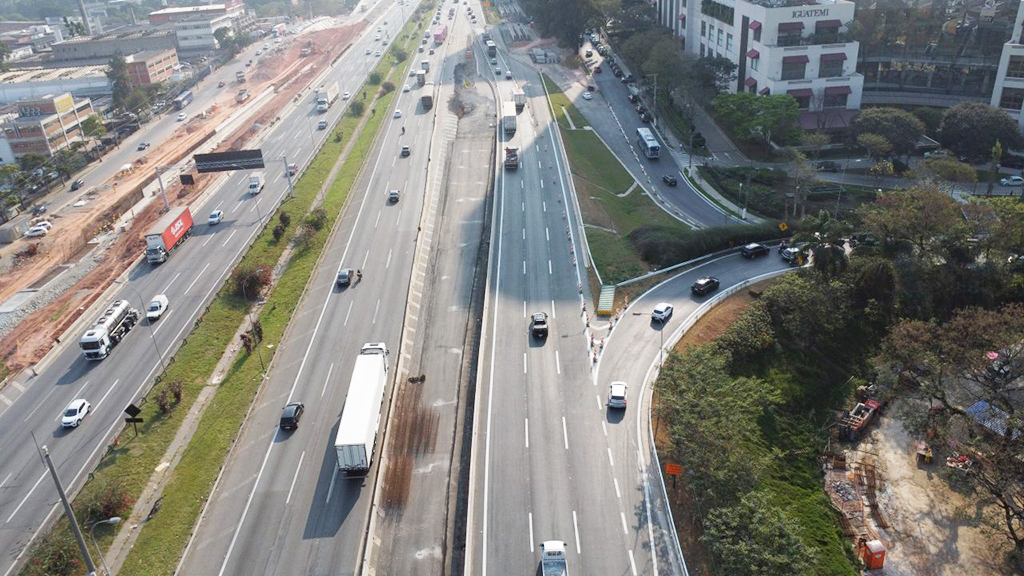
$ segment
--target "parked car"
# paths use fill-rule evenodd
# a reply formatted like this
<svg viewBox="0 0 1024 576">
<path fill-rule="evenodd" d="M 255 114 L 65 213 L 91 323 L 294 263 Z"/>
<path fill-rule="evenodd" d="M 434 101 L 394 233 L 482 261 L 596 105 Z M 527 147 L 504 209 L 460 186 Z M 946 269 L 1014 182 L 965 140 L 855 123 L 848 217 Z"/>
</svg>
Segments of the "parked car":
<svg viewBox="0 0 1024 576">
<path fill-rule="evenodd" d="M 833 161 L 819 161 L 814 166 L 818 171 L 825 172 L 839 173 L 840 167 L 838 163 Z"/>
<path fill-rule="evenodd" d="M 62 415 L 61 422 L 62 427 L 69 428 L 73 428 L 78 427 L 81 422 L 91 409 L 89 402 L 84 399 L 75 399 L 66 407 Z"/>
<path fill-rule="evenodd" d="M 282 430 L 297 429 L 299 425 L 299 422 L 304 411 L 304 406 L 302 403 L 294 402 L 286 405 L 283 410 L 280 420 L 280 427 Z"/>
<path fill-rule="evenodd" d="M 224 215 L 223 211 L 218 209 L 211 212 L 208 218 L 208 225 L 214 225 L 219 224 L 222 220 Z"/>
<path fill-rule="evenodd" d="M 652 312 L 652 321 L 665 322 L 673 315 L 673 307 L 670 303 L 662 302 L 657 304 Z"/>
<path fill-rule="evenodd" d="M 677 186 L 678 182 L 677 178 L 673 175 L 663 175 L 662 179 L 667 185 L 673 187 Z"/>
<path fill-rule="evenodd" d="M 48 208 L 46 204 L 39 204 L 32 208 L 31 214 L 37 216 L 45 213 Z"/>
<path fill-rule="evenodd" d="M 85 183 L 83 179 L 77 179 L 72 183 L 71 188 L 72 191 L 75 191 L 81 188 Z"/>
<path fill-rule="evenodd" d="M 592 100 L 592 96 L 591 92 L 587 91 L 586 91 L 582 93 L 582 98 L 585 100 Z"/>
<path fill-rule="evenodd" d="M 627 405 L 626 392 L 627 394 L 627 385 L 625 382 L 617 381 L 610 384 L 609 389 L 609 394 L 607 402 L 607 407 L 615 409 L 625 409 Z"/>
<path fill-rule="evenodd" d="M 741 247 L 741 253 L 743 257 L 752 259 L 761 256 L 766 255 L 771 251 L 767 246 L 757 243 L 751 243 Z"/>
<path fill-rule="evenodd" d="M 717 289 L 720 285 L 720 281 L 715 277 L 709 277 L 711 276 L 698 279 L 691 287 L 691 292 L 696 295 L 703 296 Z"/>
<path fill-rule="evenodd" d="M 641 122 L 645 123 L 649 123 L 653 120 L 650 114 L 646 112 L 644 112 L 640 114 L 640 118 Z"/>
<path fill-rule="evenodd" d="M 1024 186 L 1024 177 L 1018 176 L 1011 176 L 1000 180 L 1000 185 L 1005 186 Z"/>
<path fill-rule="evenodd" d="M 27 238 L 32 238 L 41 237 L 46 235 L 48 231 L 45 227 L 35 226 L 30 228 L 25 232 L 24 236 Z"/>
</svg>

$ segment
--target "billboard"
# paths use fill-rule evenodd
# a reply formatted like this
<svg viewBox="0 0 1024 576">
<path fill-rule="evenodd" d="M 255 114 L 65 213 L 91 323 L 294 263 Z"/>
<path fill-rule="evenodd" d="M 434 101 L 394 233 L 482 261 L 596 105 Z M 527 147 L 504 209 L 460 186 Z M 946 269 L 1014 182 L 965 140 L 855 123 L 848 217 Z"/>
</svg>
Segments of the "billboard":
<svg viewBox="0 0 1024 576">
<path fill-rule="evenodd" d="M 197 154 L 193 155 L 198 173 L 217 172 L 235 170 L 248 170 L 265 167 L 261 149 L 255 150 L 242 150 L 219 153 Z"/>
</svg>

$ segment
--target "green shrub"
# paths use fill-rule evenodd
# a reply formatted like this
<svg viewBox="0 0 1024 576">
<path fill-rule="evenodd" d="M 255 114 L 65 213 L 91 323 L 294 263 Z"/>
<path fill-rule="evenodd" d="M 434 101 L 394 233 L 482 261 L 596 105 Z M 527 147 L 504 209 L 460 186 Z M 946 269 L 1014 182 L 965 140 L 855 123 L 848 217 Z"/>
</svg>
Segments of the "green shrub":
<svg viewBox="0 0 1024 576">
<path fill-rule="evenodd" d="M 352 101 L 349 105 L 348 112 L 350 116 L 357 117 L 361 117 L 365 109 L 365 104 L 361 101 Z"/>
<path fill-rule="evenodd" d="M 689 260 L 714 252 L 742 245 L 751 242 L 786 237 L 788 233 L 780 231 L 775 222 L 758 225 L 744 225 L 710 228 L 694 233 L 682 234 L 676 229 L 663 226 L 647 226 L 634 229 L 629 235 L 629 241 L 645 261 L 656 267 L 661 268 Z"/>
</svg>

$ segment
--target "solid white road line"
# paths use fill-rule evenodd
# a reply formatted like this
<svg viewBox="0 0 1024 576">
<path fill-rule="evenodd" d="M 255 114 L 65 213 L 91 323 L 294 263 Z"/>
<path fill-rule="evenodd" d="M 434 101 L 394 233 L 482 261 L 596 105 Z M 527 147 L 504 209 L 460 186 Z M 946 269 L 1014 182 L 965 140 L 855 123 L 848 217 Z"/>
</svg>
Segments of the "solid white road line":
<svg viewBox="0 0 1024 576">
<path fill-rule="evenodd" d="M 573 520 L 574 528 L 576 543 L 577 555 L 581 554 L 581 547 L 578 528 L 577 515 L 575 509 L 573 512 Z"/>
<path fill-rule="evenodd" d="M 228 243 L 229 243 L 231 239 L 237 231 L 237 229 L 233 230 L 229 236 L 222 245 L 222 247 L 226 247 Z"/>
<path fill-rule="evenodd" d="M 570 449 L 569 448 L 568 445 L 567 426 L 565 417 L 563 415 L 562 420 L 563 431 L 564 445 L 566 450 Z"/>
<path fill-rule="evenodd" d="M 45 470 L 40 477 L 35 483 L 19 504 L 7 519 L 4 523 L 9 523 L 25 503 L 39 484 L 48 474 Z"/>
<path fill-rule="evenodd" d="M 529 449 L 529 422 L 528 418 L 525 418 L 525 448 Z"/>
<path fill-rule="evenodd" d="M 532 512 L 528 513 L 529 533 L 529 540 L 531 553 L 535 552 L 534 551 L 534 534 L 532 518 Z"/>
<path fill-rule="evenodd" d="M 187 295 L 188 293 L 202 275 L 210 265 L 208 262 L 184 292 L 183 295 Z"/>
<path fill-rule="evenodd" d="M 304 457 L 305 451 L 300 454 L 300 460 L 296 468 L 286 499 L 286 505 L 290 503 L 290 501 L 297 478 L 299 474 Z"/>
<path fill-rule="evenodd" d="M 324 395 L 325 394 L 328 383 L 329 383 L 331 374 L 333 370 L 333 363 L 330 364 L 328 373 L 325 379 L 324 384 L 321 395 L 322 399 Z"/>
</svg>

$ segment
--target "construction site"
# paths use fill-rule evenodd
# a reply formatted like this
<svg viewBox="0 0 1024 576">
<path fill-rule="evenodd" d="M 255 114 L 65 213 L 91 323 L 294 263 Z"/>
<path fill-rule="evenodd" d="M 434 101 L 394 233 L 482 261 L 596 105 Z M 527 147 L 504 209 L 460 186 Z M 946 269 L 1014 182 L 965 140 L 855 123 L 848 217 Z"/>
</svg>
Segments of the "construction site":
<svg viewBox="0 0 1024 576">
<path fill-rule="evenodd" d="M 342 26 L 330 18 L 320 18 L 247 67 L 247 91 L 256 96 L 239 102 L 235 97 L 239 87 L 233 83 L 226 86 L 213 103 L 193 112 L 187 121 L 179 123 L 169 138 L 156 142 L 132 164 L 121 166 L 113 177 L 80 193 L 62 209 L 52 211 L 53 232 L 40 240 L 18 239 L 0 249 L 0 356 L 7 373 L 25 369 L 40 361 L 66 330 L 100 297 L 107 288 L 142 256 L 145 244 L 142 234 L 165 211 L 157 181 L 157 167 L 175 167 L 164 172 L 161 183 L 172 206 L 189 205 L 199 200 L 219 181 L 216 174 L 196 174 L 190 156 L 197 152 L 218 152 L 245 148 L 279 120 L 279 111 L 304 94 L 310 81 L 345 51 L 366 23 Z M 195 184 L 186 186 L 179 182 L 178 174 L 192 174 Z"/>
</svg>

